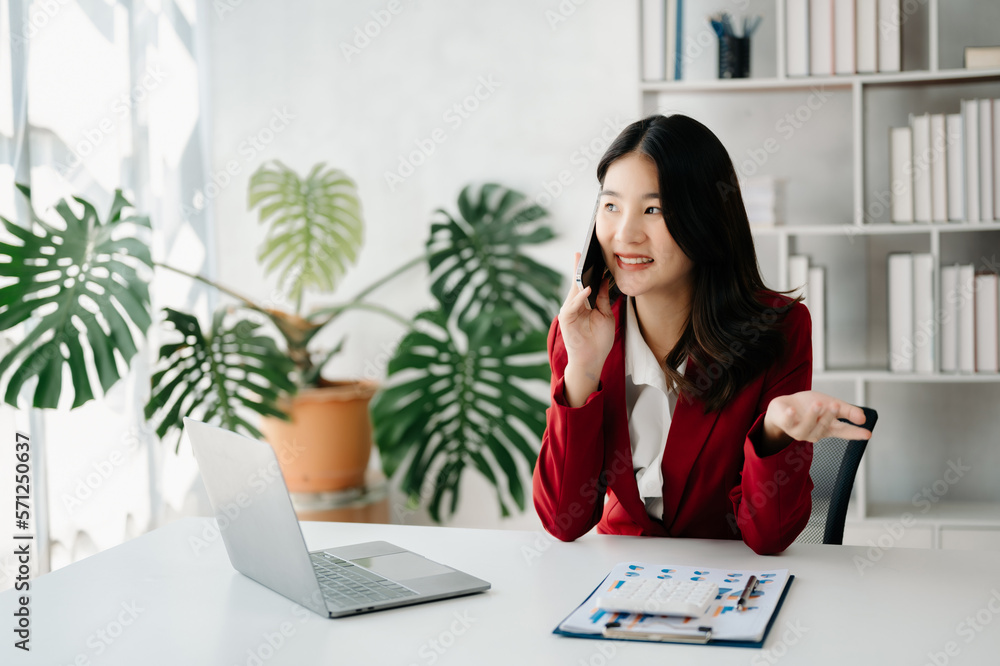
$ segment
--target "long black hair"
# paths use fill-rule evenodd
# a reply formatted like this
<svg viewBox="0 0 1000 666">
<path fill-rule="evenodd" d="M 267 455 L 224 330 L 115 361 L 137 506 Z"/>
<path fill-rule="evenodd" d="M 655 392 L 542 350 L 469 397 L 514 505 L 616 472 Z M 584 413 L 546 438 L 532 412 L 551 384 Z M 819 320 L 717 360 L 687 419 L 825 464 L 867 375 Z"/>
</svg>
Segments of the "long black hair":
<svg viewBox="0 0 1000 666">
<path fill-rule="evenodd" d="M 637 151 L 651 158 L 657 167 L 661 207 L 669 234 L 693 264 L 693 292 L 691 312 L 680 339 L 665 359 L 668 382 L 672 381 L 682 396 L 700 396 L 708 411 L 720 410 L 739 390 L 774 363 L 785 350 L 785 338 L 779 327 L 785 314 L 794 301 L 766 288 L 759 270 L 752 235 L 732 161 L 719 139 L 704 125 L 685 115 L 652 115 L 626 127 L 603 154 L 596 171 L 602 187 L 609 165 L 624 155 Z M 691 381 L 674 369 L 690 355 L 698 368 Z"/>
</svg>

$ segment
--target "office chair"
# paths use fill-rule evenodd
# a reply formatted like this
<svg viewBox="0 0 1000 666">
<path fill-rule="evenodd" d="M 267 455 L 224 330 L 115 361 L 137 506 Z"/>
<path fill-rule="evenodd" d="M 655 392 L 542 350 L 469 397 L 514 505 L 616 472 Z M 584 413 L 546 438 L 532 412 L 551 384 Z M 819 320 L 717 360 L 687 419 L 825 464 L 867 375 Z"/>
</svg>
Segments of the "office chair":
<svg viewBox="0 0 1000 666">
<path fill-rule="evenodd" d="M 847 440 L 832 437 L 823 439 L 814 444 L 810 473 L 814 486 L 812 493 L 812 508 L 807 525 L 794 543 L 817 543 L 842 545 L 847 511 L 856 473 L 867 444 L 866 440 Z M 872 432 L 877 419 L 877 411 L 863 406 L 866 419 L 863 427 Z"/>
</svg>

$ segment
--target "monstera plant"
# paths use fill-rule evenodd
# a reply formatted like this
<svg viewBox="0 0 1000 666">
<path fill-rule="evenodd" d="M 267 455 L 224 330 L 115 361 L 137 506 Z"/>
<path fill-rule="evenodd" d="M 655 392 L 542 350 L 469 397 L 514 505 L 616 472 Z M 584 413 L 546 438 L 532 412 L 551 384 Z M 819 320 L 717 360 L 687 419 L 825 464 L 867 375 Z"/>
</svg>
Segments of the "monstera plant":
<svg viewBox="0 0 1000 666">
<path fill-rule="evenodd" d="M 168 308 L 165 318 L 181 336 L 179 340 L 161 347 L 159 370 L 152 376 L 152 396 L 146 407 L 146 419 L 158 419 L 157 434 L 162 437 L 172 429 L 181 430 L 183 417 L 193 415 L 260 438 L 261 434 L 245 417 L 244 408 L 265 417 L 286 417 L 279 399 L 322 384 L 320 371 L 340 346 L 325 350 L 309 349 L 316 334 L 343 312 L 362 303 L 360 299 L 323 312 L 303 313 L 302 304 L 305 292 L 331 293 L 356 257 L 364 236 L 357 186 L 343 171 L 317 163 L 304 178 L 278 161 L 262 165 L 250 178 L 248 206 L 259 209 L 259 221 L 270 225 L 257 257 L 266 275 L 278 273 L 278 283 L 294 307 L 292 312 L 262 304 L 204 277 L 192 276 L 237 299 L 238 306 L 216 312 L 208 329 L 202 332 L 196 317 Z M 269 321 L 282 343 L 280 349 L 271 336 L 262 333 L 263 322 Z"/>
<path fill-rule="evenodd" d="M 137 351 L 136 337 L 144 335 L 151 322 L 148 282 L 153 266 L 148 245 L 142 238 L 142 230 L 150 227 L 148 218 L 122 214 L 129 204 L 117 191 L 106 220 L 102 221 L 93 206 L 82 198 L 74 198 L 82 210 L 78 213 L 64 200 L 54 208 L 63 221 L 61 230 L 34 215 L 29 187 L 18 185 L 28 204 L 28 217 L 21 225 L 0 217 L 11 242 L 0 241 L 0 276 L 6 284 L 0 288 L 0 332 L 27 323 L 26 335 L 0 359 L 0 379 L 6 378 L 4 401 L 16 407 L 22 390 L 31 379 L 36 377 L 31 405 L 37 408 L 54 408 L 59 405 L 66 367 L 70 374 L 74 409 L 94 398 L 97 387 L 94 378 L 105 392 L 119 380 Z"/>
<path fill-rule="evenodd" d="M 355 185 L 342 171 L 317 165 L 303 178 L 278 162 L 261 167 L 250 179 L 249 205 L 270 228 L 258 257 L 267 272 L 277 272 L 295 311 L 285 312 L 259 303 L 209 279 L 152 262 L 147 241 L 149 219 L 122 213 L 129 205 L 118 191 L 104 222 L 89 202 L 76 197 L 78 215 L 65 200 L 56 207 L 64 228 L 57 228 L 33 215 L 21 224 L 1 220 L 11 240 L 0 244 L 0 332 L 27 321 L 25 336 L 0 361 L 0 385 L 5 382 L 4 399 L 14 405 L 32 377 L 37 377 L 32 404 L 43 409 L 59 406 L 67 367 L 75 408 L 96 396 L 95 377 L 105 392 L 124 374 L 151 322 L 148 284 L 154 267 L 175 271 L 212 286 L 233 299 L 204 326 L 193 314 L 166 308 L 164 320 L 172 330 L 160 349 L 145 415 L 161 438 L 180 428 L 185 415 L 260 437 L 249 415 L 256 412 L 264 422 L 288 419 L 293 399 L 310 390 L 331 388 L 320 372 L 342 345 L 313 349 L 315 335 L 352 308 L 375 311 L 406 324 L 407 330 L 388 366 L 388 380 L 371 402 L 371 415 L 385 473 L 397 476 L 412 505 L 426 505 L 436 521 L 457 510 L 462 472 L 474 469 L 495 486 L 502 515 L 526 507 L 524 476 L 533 465 L 544 422 L 544 393 L 549 371 L 544 352 L 546 328 L 560 305 L 560 275 L 530 258 L 523 250 L 553 238 L 544 210 L 519 193 L 496 184 L 461 190 L 457 216 L 438 209 L 423 255 L 413 258 L 348 300 L 304 313 L 301 306 L 306 291 L 331 292 L 356 257 L 362 238 L 361 212 Z M 428 268 L 435 305 L 408 319 L 371 301 L 370 294 L 421 264 Z"/>
<path fill-rule="evenodd" d="M 425 504 L 435 521 L 457 509 L 462 472 L 472 467 L 494 484 L 503 516 L 510 515 L 510 501 L 523 511 L 526 496 L 517 457 L 526 469 L 532 470 L 537 453 L 533 444 L 544 431 L 546 404 L 530 393 L 531 382 L 548 382 L 549 369 L 545 353 L 547 327 L 559 305 L 560 275 L 523 254 L 523 248 L 552 239 L 552 229 L 542 222 L 547 212 L 517 192 L 489 183 L 476 192 L 467 186 L 459 195 L 457 218 L 440 209 L 427 243 L 432 292 L 438 307 L 419 313 L 388 366 L 389 384 L 371 403 L 375 435 L 386 474 L 401 473 L 401 487 L 413 505 Z"/>
</svg>

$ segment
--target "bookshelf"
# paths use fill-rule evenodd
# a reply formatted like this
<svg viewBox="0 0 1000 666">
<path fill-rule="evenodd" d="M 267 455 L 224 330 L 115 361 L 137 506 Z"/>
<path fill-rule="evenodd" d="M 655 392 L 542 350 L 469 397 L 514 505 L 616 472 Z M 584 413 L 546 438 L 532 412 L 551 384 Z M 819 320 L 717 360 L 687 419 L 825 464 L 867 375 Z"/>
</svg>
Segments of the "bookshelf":
<svg viewBox="0 0 1000 666">
<path fill-rule="evenodd" d="M 878 196 L 889 188 L 889 127 L 906 125 L 910 113 L 958 113 L 961 99 L 1000 98 L 1000 70 L 962 70 L 962 47 L 1000 43 L 991 27 L 1000 22 L 1000 6 L 968 0 L 949 0 L 946 12 L 939 0 L 914 3 L 902 26 L 902 72 L 809 77 L 788 77 L 784 49 L 784 0 L 749 0 L 744 12 L 765 17 L 751 54 L 751 79 L 715 80 L 715 49 L 705 49 L 696 62 L 686 61 L 691 77 L 678 81 L 639 81 L 640 113 L 685 113 L 708 125 L 725 144 L 741 176 L 770 175 L 788 179 L 785 225 L 752 228 L 764 279 L 776 288 L 788 289 L 789 257 L 801 253 L 826 270 L 826 370 L 814 374 L 814 388 L 880 411 L 876 433 L 858 473 L 844 543 L 940 548 L 1000 548 L 1000 374 L 942 374 L 939 349 L 935 354 L 935 372 L 922 374 L 888 371 L 887 258 L 891 252 L 931 253 L 935 267 L 935 303 L 940 307 L 939 269 L 941 265 L 1000 256 L 1000 221 L 894 224 Z M 685 40 L 701 18 L 720 11 L 741 11 L 725 0 L 685 0 Z M 955 463 L 973 467 L 952 483 L 944 480 Z M 943 491 L 930 502 L 920 496 L 928 487 Z M 906 515 L 910 518 L 900 537 L 894 526 Z"/>
<path fill-rule="evenodd" d="M 925 83 L 955 81 L 995 80 L 1000 74 L 1000 69 L 984 69 L 976 70 L 954 69 L 956 70 L 918 71 L 830 76 L 823 77 L 813 76 L 808 77 L 712 80 L 694 81 L 668 81 L 658 82 L 642 81 L 640 85 L 643 92 L 711 92 L 721 90 L 751 90 L 762 91 L 778 89 L 808 89 L 819 86 L 834 88 L 850 88 L 856 85 L 884 85 L 896 83 Z"/>
</svg>

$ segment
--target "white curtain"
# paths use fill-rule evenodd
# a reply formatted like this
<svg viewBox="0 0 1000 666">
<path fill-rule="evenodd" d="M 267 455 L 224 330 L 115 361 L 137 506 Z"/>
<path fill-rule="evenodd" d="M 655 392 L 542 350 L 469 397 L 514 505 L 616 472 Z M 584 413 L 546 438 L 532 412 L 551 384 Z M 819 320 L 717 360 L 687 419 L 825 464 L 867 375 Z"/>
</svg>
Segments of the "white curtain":
<svg viewBox="0 0 1000 666">
<path fill-rule="evenodd" d="M 0 194 L 0 215 L 19 222 L 25 219 L 23 200 L 13 183 L 29 183 L 36 213 L 56 222 L 51 206 L 61 198 L 78 195 L 92 202 L 103 218 L 118 187 L 141 214 L 150 216 L 154 259 L 200 274 L 213 275 L 211 205 L 201 192 L 209 177 L 209 115 L 202 102 L 209 99 L 203 26 L 211 7 L 195 0 L 0 0 Z M 146 427 L 141 410 L 148 398 L 150 369 L 159 344 L 161 309 L 169 305 L 204 315 L 213 296 L 189 281 L 158 269 L 152 294 L 154 322 L 148 339 L 132 363 L 132 371 L 107 394 L 76 410 L 28 410 L 27 393 L 18 409 L 0 408 L 2 469 L 13 459 L 13 429 L 30 430 L 36 462 L 33 502 L 40 545 L 49 544 L 49 554 L 38 563 L 38 573 L 58 567 L 115 545 L 190 510 L 182 505 L 197 477 L 195 463 L 183 447 L 179 457 Z M 9 587 L 9 562 L 0 562 L 0 588 Z M 25 332 L 3 331 L 7 345 Z"/>
</svg>

